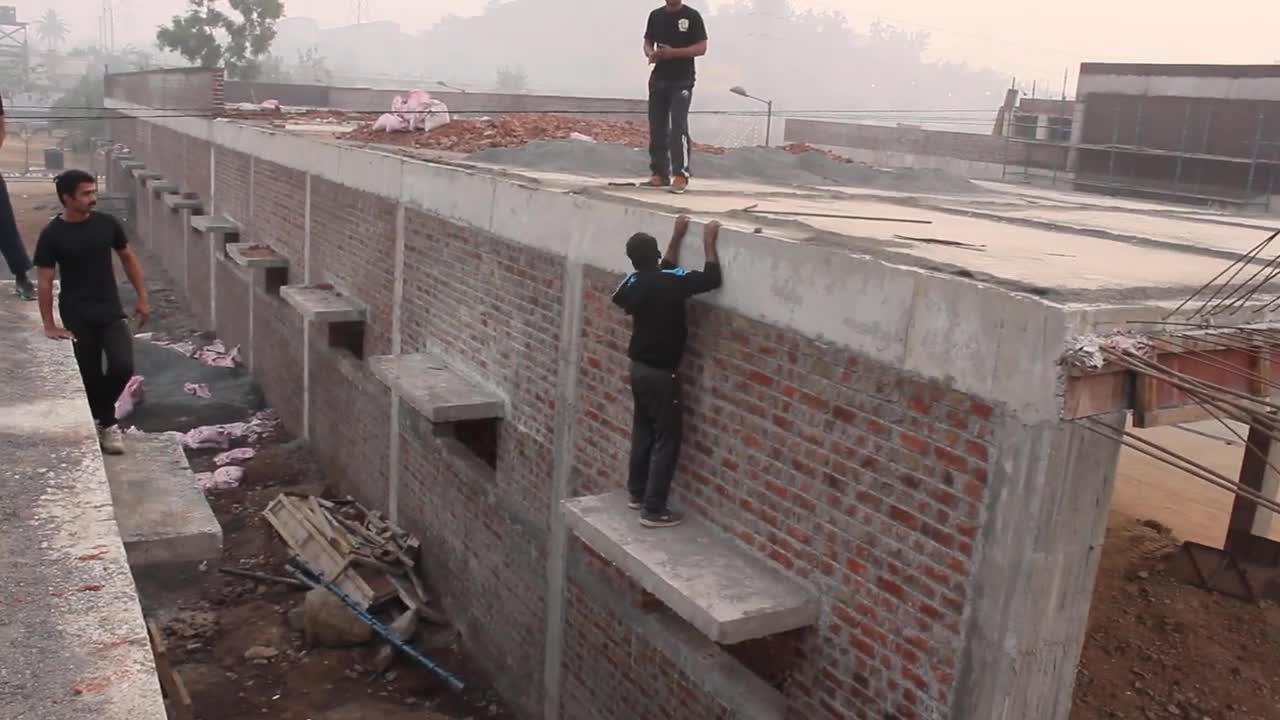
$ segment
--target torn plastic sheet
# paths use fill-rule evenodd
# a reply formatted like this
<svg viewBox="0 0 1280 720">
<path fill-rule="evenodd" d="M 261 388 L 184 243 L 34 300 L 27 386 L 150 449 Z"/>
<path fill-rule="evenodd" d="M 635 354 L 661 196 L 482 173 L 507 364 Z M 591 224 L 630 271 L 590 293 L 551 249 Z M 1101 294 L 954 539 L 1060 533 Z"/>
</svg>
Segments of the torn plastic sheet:
<svg viewBox="0 0 1280 720">
<path fill-rule="evenodd" d="M 252 459 L 256 456 L 256 451 L 252 448 L 238 448 L 216 455 L 213 460 L 214 464 L 220 467 L 233 464 L 246 462 Z"/>
<path fill-rule="evenodd" d="M 184 383 L 184 391 L 188 394 L 193 395 L 202 399 L 211 399 L 211 392 L 207 384 L 201 383 Z"/>
<path fill-rule="evenodd" d="M 220 468 L 213 472 L 196 473 L 195 478 L 195 484 L 204 492 L 234 488 L 239 486 L 245 477 L 245 470 L 240 467 L 231 466 Z"/>
<path fill-rule="evenodd" d="M 195 428 L 183 435 L 182 442 L 183 446 L 192 450 L 226 450 L 234 443 L 238 441 L 254 443 L 275 430 L 279 424 L 278 416 L 271 410 L 256 413 L 250 421 L 220 425 L 209 425 Z"/>
<path fill-rule="evenodd" d="M 133 413 L 137 406 L 143 402 L 144 397 L 143 376 L 133 375 L 115 403 L 115 416 L 117 420 L 126 418 Z"/>
</svg>

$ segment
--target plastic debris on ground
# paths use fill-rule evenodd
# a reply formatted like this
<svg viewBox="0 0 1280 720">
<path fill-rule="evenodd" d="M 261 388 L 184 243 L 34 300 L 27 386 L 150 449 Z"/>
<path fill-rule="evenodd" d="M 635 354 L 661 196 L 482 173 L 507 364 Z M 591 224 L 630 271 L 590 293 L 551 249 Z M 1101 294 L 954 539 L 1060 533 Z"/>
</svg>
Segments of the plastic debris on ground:
<svg viewBox="0 0 1280 720">
<path fill-rule="evenodd" d="M 184 386 L 184 391 L 188 394 L 204 399 L 210 399 L 212 396 L 207 384 L 201 383 L 186 383 Z"/>
<path fill-rule="evenodd" d="M 279 424 L 278 416 L 271 410 L 256 413 L 249 421 L 229 424 L 204 426 L 193 429 L 182 436 L 182 443 L 185 448 L 193 450 L 226 450 L 237 441 L 255 443 L 275 430 Z"/>
<path fill-rule="evenodd" d="M 245 477 L 245 472 L 244 468 L 233 466 L 219 468 L 213 472 L 196 473 L 195 478 L 195 484 L 203 491 L 208 492 L 214 490 L 220 490 L 238 487 Z"/>
<path fill-rule="evenodd" d="M 194 353 L 192 357 L 208 366 L 222 368 L 234 368 L 241 362 L 239 345 L 229 350 L 220 339 Z"/>
<path fill-rule="evenodd" d="M 233 464 L 246 462 L 254 458 L 258 452 L 252 448 L 238 448 L 216 455 L 213 460 L 214 464 L 220 467 Z"/>
<path fill-rule="evenodd" d="M 115 415 L 117 420 L 126 418 L 133 413 L 135 408 L 143 402 L 144 397 L 143 376 L 134 375 L 130 379 L 115 404 Z"/>
</svg>

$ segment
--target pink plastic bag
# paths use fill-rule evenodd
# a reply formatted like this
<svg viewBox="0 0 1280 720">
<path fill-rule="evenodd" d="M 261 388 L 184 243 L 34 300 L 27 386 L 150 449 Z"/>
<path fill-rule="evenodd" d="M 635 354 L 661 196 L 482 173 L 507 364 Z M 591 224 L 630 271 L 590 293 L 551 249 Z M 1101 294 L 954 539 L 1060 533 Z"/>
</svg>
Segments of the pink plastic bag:
<svg viewBox="0 0 1280 720">
<path fill-rule="evenodd" d="M 130 379 L 115 404 L 115 415 L 117 420 L 126 418 L 133 413 L 136 407 L 141 404 L 144 398 L 143 376 L 134 375 Z"/>
</svg>

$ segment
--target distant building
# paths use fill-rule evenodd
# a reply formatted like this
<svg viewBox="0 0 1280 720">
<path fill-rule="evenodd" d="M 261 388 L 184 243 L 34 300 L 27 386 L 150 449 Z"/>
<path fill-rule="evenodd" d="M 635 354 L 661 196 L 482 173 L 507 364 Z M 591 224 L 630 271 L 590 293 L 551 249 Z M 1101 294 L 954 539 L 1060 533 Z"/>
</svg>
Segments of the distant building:
<svg viewBox="0 0 1280 720">
<path fill-rule="evenodd" d="M 1191 202 L 1269 207 L 1280 188 L 1280 65 L 1176 65 L 1087 63 L 1081 66 L 1071 162 L 1077 188 Z"/>
</svg>

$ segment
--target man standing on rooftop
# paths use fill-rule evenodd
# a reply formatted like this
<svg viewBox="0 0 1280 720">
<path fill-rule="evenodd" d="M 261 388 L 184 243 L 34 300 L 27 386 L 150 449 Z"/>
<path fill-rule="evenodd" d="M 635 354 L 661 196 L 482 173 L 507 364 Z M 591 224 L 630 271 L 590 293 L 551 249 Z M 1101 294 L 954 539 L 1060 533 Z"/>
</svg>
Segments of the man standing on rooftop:
<svg viewBox="0 0 1280 720">
<path fill-rule="evenodd" d="M 694 59 L 706 54 L 708 38 L 702 15 L 679 0 L 665 0 L 665 5 L 651 12 L 644 38 L 644 52 L 653 68 L 649 84 L 650 149 L 652 176 L 648 184 L 655 187 L 669 186 L 672 192 L 683 193 L 689 183 L 691 145 L 688 128 L 688 118 L 696 76 Z"/>
</svg>

